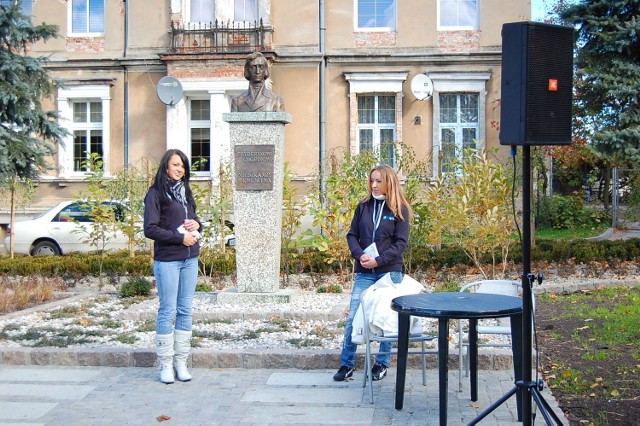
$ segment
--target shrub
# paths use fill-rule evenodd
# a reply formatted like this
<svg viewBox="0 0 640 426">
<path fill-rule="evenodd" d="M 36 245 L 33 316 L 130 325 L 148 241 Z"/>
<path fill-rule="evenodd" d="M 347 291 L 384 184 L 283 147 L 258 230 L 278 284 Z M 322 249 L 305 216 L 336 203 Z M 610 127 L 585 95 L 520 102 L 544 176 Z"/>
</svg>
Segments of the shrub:
<svg viewBox="0 0 640 426">
<path fill-rule="evenodd" d="M 562 196 L 556 195 L 551 198 L 549 205 L 549 220 L 548 225 L 554 229 L 572 229 L 585 228 L 597 226 L 608 220 L 608 214 L 604 211 L 596 210 L 586 207 L 584 202 L 581 196 Z"/>
<path fill-rule="evenodd" d="M 436 233 L 429 240 L 437 245 L 438 241 L 447 241 L 461 248 L 485 278 L 491 278 L 500 273 L 504 275 L 510 250 L 514 242 L 512 238 L 514 226 L 511 216 L 512 176 L 507 167 L 489 160 L 487 152 L 467 148 L 462 159 L 456 159 L 447 165 L 448 171 L 431 186 L 425 189 L 426 197 L 426 211 L 433 215 L 435 221 L 426 229 Z"/>
<path fill-rule="evenodd" d="M 323 284 L 324 285 L 319 286 L 316 291 L 318 293 L 338 293 L 338 294 L 343 292 L 343 290 L 341 286 L 337 284 L 331 284 L 327 285 Z"/>
<path fill-rule="evenodd" d="M 196 286 L 196 292 L 212 292 L 213 290 L 212 286 L 210 284 L 203 282 L 198 282 Z"/>
<path fill-rule="evenodd" d="M 121 298 L 126 298 L 140 296 L 149 296 L 151 289 L 151 283 L 144 278 L 133 278 L 122 284 L 119 294 Z"/>
</svg>

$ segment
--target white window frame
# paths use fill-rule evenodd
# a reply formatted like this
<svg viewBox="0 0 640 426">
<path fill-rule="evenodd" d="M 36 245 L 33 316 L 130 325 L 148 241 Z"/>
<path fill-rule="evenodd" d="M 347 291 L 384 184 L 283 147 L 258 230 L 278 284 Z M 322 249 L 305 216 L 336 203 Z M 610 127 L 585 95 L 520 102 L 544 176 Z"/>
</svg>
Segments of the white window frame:
<svg viewBox="0 0 640 426">
<path fill-rule="evenodd" d="M 398 25 L 398 0 L 393 0 L 394 7 L 393 26 L 389 27 L 359 27 L 359 6 L 360 0 L 354 0 L 354 30 L 357 32 L 395 32 Z"/>
<path fill-rule="evenodd" d="M 486 143 L 486 85 L 491 76 L 491 72 L 429 72 L 425 72 L 432 81 L 434 86 L 433 99 L 433 110 L 432 121 L 433 125 L 432 140 L 432 166 L 432 178 L 435 179 L 440 175 L 440 169 L 439 158 L 441 149 L 440 140 L 441 131 L 440 120 L 440 94 L 473 93 L 478 93 L 478 119 L 477 148 L 482 149 Z"/>
<path fill-rule="evenodd" d="M 437 24 L 438 30 L 446 31 L 465 30 L 479 30 L 479 22 L 480 0 L 475 0 L 475 20 L 472 26 L 466 25 L 446 25 L 442 23 L 442 3 L 455 3 L 457 9 L 460 2 L 465 2 L 469 0 L 437 0 Z M 459 19 L 460 14 L 458 9 L 457 19 Z"/>
<path fill-rule="evenodd" d="M 194 176 L 209 176 L 211 170 L 214 139 L 213 130 L 211 124 L 211 101 L 210 97 L 202 96 L 191 96 L 187 99 L 188 119 L 188 136 L 189 142 L 188 157 L 191 165 L 193 165 L 192 140 L 192 129 L 200 129 L 209 128 L 209 142 L 210 146 L 209 150 L 210 154 L 209 161 L 206 166 L 209 168 L 210 172 L 194 171 L 192 172 Z M 193 120 L 191 114 L 192 101 L 201 101 L 205 100 L 209 102 L 209 111 L 210 111 L 208 119 L 204 120 Z"/>
<path fill-rule="evenodd" d="M 69 37 L 91 37 L 102 36 L 104 35 L 104 31 L 107 25 L 106 18 L 106 7 L 105 0 L 85 0 L 87 4 L 87 13 L 89 18 L 90 12 L 89 3 L 92 1 L 103 1 L 103 32 L 89 32 L 89 21 L 87 21 L 87 26 L 86 31 L 80 32 L 74 32 L 73 27 L 73 0 L 68 0 L 67 16 L 68 28 L 67 32 Z"/>
<path fill-rule="evenodd" d="M 394 142 L 402 141 L 402 134 L 399 120 L 402 115 L 402 108 L 403 84 L 408 75 L 408 72 L 389 72 L 367 73 L 355 72 L 357 73 L 345 73 L 345 79 L 349 82 L 350 112 L 350 150 L 353 155 L 359 154 L 360 150 L 359 133 L 359 129 L 357 121 L 358 105 L 357 95 L 395 95 L 396 99 L 395 106 L 396 110 L 394 136 Z M 396 152 L 396 159 L 402 153 L 399 148 Z"/>
<path fill-rule="evenodd" d="M 259 20 L 259 13 L 258 0 L 234 0 L 234 5 L 233 3 L 234 11 L 234 22 L 245 22 L 249 23 L 258 22 Z M 237 2 L 243 2 L 245 11 L 246 11 L 247 5 L 248 2 L 252 2 L 253 12 L 255 16 L 255 17 L 256 18 L 247 20 L 248 19 L 236 19 L 235 13 L 236 5 L 237 7 Z M 245 16 L 246 18 L 246 14 L 245 12 Z"/>
<path fill-rule="evenodd" d="M 464 129 L 473 129 L 475 132 L 475 144 L 474 148 L 477 148 L 479 143 L 479 121 L 474 123 L 463 123 L 459 120 L 462 115 L 460 108 L 460 97 L 465 95 L 476 96 L 478 101 L 478 107 L 477 116 L 479 120 L 479 93 L 460 93 L 440 92 L 438 95 L 440 101 L 443 99 L 440 97 L 448 96 L 455 97 L 456 101 L 456 121 L 452 122 L 444 123 L 440 120 L 439 124 L 441 133 L 438 140 L 442 143 L 441 137 L 442 133 L 445 129 L 453 130 L 455 135 L 454 140 L 455 140 L 454 155 L 459 161 L 464 157 L 464 149 L 468 147 L 464 145 Z M 447 158 L 446 160 L 443 155 L 443 162 L 440 167 L 442 167 L 446 164 Z"/>
<path fill-rule="evenodd" d="M 358 101 L 362 97 L 374 97 L 374 123 L 357 123 L 356 143 L 358 147 L 358 152 L 362 152 L 361 135 L 361 130 L 370 130 L 373 132 L 372 145 L 371 149 L 378 154 L 378 159 L 382 162 L 382 145 L 381 134 L 382 130 L 392 130 L 392 141 L 393 143 L 397 142 L 396 130 L 397 128 L 397 105 L 394 111 L 394 119 L 393 123 L 379 123 L 378 121 L 379 101 L 381 96 L 393 97 L 396 104 L 397 102 L 396 93 L 361 93 L 357 95 Z M 394 154 L 390 166 L 396 168 L 396 161 L 397 157 L 394 149 Z"/>
<path fill-rule="evenodd" d="M 85 173 L 90 170 L 81 170 L 83 163 L 86 163 L 94 153 L 103 156 L 103 143 L 102 139 L 103 129 L 103 124 L 102 120 L 98 121 L 91 121 L 91 117 L 92 113 L 91 108 L 91 104 L 98 104 L 102 107 L 100 100 L 96 99 L 71 99 L 72 111 L 75 111 L 75 105 L 81 105 L 85 107 L 86 120 L 81 122 L 75 120 L 75 112 L 73 121 L 70 126 L 70 130 L 73 134 L 73 145 L 72 149 L 73 153 L 74 172 L 80 172 Z M 92 152 L 92 136 L 95 130 L 100 132 L 100 147 L 99 152 Z M 80 153 L 76 153 L 76 133 L 80 131 L 83 136 L 84 142 Z M 75 159 L 81 157 L 77 165 Z M 99 115 L 102 117 L 102 110 Z"/>
<path fill-rule="evenodd" d="M 254 20 L 249 21 L 241 20 L 235 20 L 235 0 L 213 0 L 213 5 L 214 9 L 213 14 L 213 21 L 229 22 L 228 21 L 241 23 L 242 22 L 253 23 Z M 270 6 L 270 0 L 251 0 L 255 2 L 255 9 L 256 17 L 255 21 L 259 21 L 263 18 L 263 23 L 267 24 L 269 20 Z M 184 11 L 183 16 L 184 22 L 195 24 L 207 24 L 210 22 L 192 21 L 191 18 L 191 4 L 193 0 L 181 0 L 181 10 Z M 172 13 L 179 13 L 178 8 L 172 5 Z"/>
<path fill-rule="evenodd" d="M 229 161 L 231 156 L 229 124 L 222 119 L 223 113 L 230 112 L 231 99 L 247 89 L 248 83 L 245 79 L 224 81 L 190 80 L 180 80 L 183 87 L 183 98 L 175 105 L 166 107 L 167 115 L 167 149 L 176 148 L 182 150 L 191 160 L 191 142 L 189 122 L 189 104 L 191 99 L 210 99 L 210 136 L 211 140 L 209 172 L 196 172 L 192 175 L 197 181 L 198 177 L 203 180 L 212 178 L 215 184 L 219 184 L 219 177 L 218 172 L 221 162 Z"/>
<path fill-rule="evenodd" d="M 73 156 L 74 141 L 73 132 L 78 126 L 74 125 L 73 118 L 73 103 L 76 101 L 94 101 L 99 100 L 102 104 L 102 128 L 103 171 L 105 176 L 110 176 L 110 105 L 111 101 L 110 90 L 110 85 L 100 85 L 70 86 L 58 89 L 57 108 L 61 125 L 69 130 L 69 134 L 64 138 L 64 146 L 58 146 L 58 177 L 68 179 L 82 179 L 86 178 L 86 172 L 82 171 L 74 171 Z M 80 128 L 84 129 L 88 126 L 84 123 Z M 93 126 L 97 129 L 99 127 L 97 124 Z"/>
<path fill-rule="evenodd" d="M 194 0 L 184 0 L 184 6 L 183 10 L 185 11 L 184 18 L 184 22 L 197 23 L 203 23 L 203 24 L 215 21 L 217 14 L 216 8 L 218 3 L 216 0 L 212 0 L 212 4 L 213 8 L 212 13 L 212 19 L 204 21 L 198 20 L 192 20 L 191 14 L 192 4 Z"/>
</svg>

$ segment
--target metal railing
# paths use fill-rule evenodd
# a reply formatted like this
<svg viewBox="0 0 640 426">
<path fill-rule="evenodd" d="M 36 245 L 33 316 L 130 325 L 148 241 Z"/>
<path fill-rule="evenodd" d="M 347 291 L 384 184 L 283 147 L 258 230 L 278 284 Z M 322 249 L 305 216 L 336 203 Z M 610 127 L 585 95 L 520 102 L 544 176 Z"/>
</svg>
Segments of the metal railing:
<svg viewBox="0 0 640 426">
<path fill-rule="evenodd" d="M 258 51 L 270 50 L 273 30 L 264 26 L 262 20 L 254 22 L 226 22 L 217 21 L 209 23 L 189 23 L 185 24 L 173 23 L 171 30 L 172 36 L 171 51 L 179 53 L 247 53 Z"/>
</svg>

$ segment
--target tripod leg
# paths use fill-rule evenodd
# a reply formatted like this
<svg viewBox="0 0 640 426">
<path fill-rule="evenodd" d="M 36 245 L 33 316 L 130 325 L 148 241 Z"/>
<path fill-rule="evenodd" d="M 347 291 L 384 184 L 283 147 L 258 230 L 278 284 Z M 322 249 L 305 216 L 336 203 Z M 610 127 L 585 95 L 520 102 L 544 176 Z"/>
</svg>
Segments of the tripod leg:
<svg viewBox="0 0 640 426">
<path fill-rule="evenodd" d="M 535 383 L 528 389 L 540 410 L 540 412 L 543 416 L 547 424 L 551 426 L 552 425 L 551 418 L 553 418 L 558 426 L 562 426 L 564 424 L 562 422 L 552 409 L 548 403 L 535 387 Z"/>
<path fill-rule="evenodd" d="M 471 422 L 467 425 L 470 426 L 475 425 L 496 409 L 496 408 L 502 404 L 512 396 L 518 391 L 518 385 L 511 390 L 490 406 Z"/>
</svg>

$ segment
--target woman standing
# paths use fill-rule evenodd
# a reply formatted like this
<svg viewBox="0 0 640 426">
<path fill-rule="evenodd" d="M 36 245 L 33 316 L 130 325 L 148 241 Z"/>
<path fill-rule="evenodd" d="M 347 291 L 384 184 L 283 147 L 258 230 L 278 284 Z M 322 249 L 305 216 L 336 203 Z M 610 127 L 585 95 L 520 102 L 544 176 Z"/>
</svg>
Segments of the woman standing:
<svg viewBox="0 0 640 426">
<path fill-rule="evenodd" d="M 198 272 L 198 258 L 200 247 L 198 241 L 201 224 L 196 214 L 196 206 L 189 183 L 190 173 L 189 161 L 184 153 L 176 149 L 170 149 L 163 156 L 153 183 L 145 196 L 144 233 L 147 238 L 154 240 L 154 263 L 153 268 L 159 299 L 159 306 L 156 324 L 156 348 L 160 371 L 160 381 L 167 384 L 175 382 L 174 369 L 179 381 L 189 381 L 192 377 L 187 369 L 187 359 L 190 351 L 192 331 L 192 303 L 195 292 Z"/>
<path fill-rule="evenodd" d="M 343 381 L 353 375 L 357 345 L 351 341 L 353 319 L 359 306 L 361 293 L 389 272 L 393 282 L 397 284 L 402 283 L 403 273 L 403 255 L 409 239 L 409 223 L 412 217 L 412 210 L 404 195 L 397 175 L 391 167 L 384 165 L 373 167 L 369 174 L 368 194 L 355 210 L 347 240 L 352 256 L 356 261 L 355 276 L 341 355 L 341 367 L 333 377 L 334 381 Z M 376 360 L 371 372 L 374 382 L 385 377 L 390 361 L 390 355 L 376 355 Z M 381 343 L 380 352 L 391 350 L 391 343 Z"/>
</svg>

